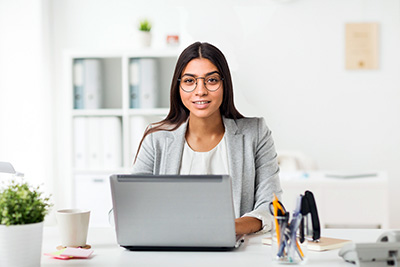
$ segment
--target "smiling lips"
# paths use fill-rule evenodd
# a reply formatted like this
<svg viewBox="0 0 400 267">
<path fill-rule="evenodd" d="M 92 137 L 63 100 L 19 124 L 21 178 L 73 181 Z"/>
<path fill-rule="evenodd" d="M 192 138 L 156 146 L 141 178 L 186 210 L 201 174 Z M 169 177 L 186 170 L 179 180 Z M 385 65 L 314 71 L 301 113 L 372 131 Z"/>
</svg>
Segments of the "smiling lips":
<svg viewBox="0 0 400 267">
<path fill-rule="evenodd" d="M 191 102 L 197 107 L 195 108 L 202 109 L 206 108 L 210 105 L 208 104 L 212 101 L 206 101 L 202 100 L 204 101 L 195 101 Z"/>
<path fill-rule="evenodd" d="M 212 101 L 195 101 L 192 103 L 196 104 L 201 105 L 210 103 Z"/>
</svg>

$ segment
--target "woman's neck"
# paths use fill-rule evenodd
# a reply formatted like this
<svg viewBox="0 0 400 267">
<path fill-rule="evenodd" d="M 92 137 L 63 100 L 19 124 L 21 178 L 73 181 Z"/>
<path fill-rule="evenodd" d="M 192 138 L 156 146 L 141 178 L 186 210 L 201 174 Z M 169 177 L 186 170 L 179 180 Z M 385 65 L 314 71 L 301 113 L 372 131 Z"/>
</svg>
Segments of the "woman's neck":
<svg viewBox="0 0 400 267">
<path fill-rule="evenodd" d="M 224 127 L 222 117 L 220 114 L 219 116 L 215 116 L 208 118 L 189 117 L 188 127 L 188 131 L 192 134 L 196 135 L 197 136 L 207 136 L 224 133 Z"/>
<path fill-rule="evenodd" d="M 225 131 L 223 121 L 221 115 L 208 118 L 189 117 L 188 127 L 186 133 L 186 140 L 189 145 L 193 150 L 201 152 L 208 151 L 214 148 L 220 141 L 223 137 Z"/>
</svg>

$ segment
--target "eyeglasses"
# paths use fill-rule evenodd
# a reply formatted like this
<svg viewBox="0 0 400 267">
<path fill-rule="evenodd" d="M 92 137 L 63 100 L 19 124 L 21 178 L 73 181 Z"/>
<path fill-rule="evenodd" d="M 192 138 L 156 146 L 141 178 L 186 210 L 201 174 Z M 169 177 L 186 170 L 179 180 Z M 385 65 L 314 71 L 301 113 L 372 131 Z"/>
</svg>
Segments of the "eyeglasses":
<svg viewBox="0 0 400 267">
<path fill-rule="evenodd" d="M 193 91 L 197 88 L 198 79 L 203 79 L 205 87 L 208 91 L 213 92 L 217 91 L 220 87 L 224 79 L 218 75 L 217 74 L 213 74 L 205 77 L 199 77 L 195 78 L 195 77 L 189 75 L 185 75 L 180 79 L 177 80 L 180 82 L 180 86 L 183 91 L 188 93 Z"/>
</svg>

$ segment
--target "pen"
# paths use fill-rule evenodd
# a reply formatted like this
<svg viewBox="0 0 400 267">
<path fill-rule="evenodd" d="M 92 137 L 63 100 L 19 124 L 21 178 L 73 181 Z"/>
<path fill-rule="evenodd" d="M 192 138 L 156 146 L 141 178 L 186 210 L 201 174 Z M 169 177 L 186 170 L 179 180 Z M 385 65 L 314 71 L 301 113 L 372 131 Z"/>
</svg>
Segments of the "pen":
<svg viewBox="0 0 400 267">
<path fill-rule="evenodd" d="M 273 202 L 274 214 L 274 218 L 276 231 L 277 241 L 278 245 L 280 245 L 280 232 L 278 218 L 277 219 L 278 213 L 278 200 L 276 195 L 274 193 L 274 198 L 272 204 Z"/>
</svg>

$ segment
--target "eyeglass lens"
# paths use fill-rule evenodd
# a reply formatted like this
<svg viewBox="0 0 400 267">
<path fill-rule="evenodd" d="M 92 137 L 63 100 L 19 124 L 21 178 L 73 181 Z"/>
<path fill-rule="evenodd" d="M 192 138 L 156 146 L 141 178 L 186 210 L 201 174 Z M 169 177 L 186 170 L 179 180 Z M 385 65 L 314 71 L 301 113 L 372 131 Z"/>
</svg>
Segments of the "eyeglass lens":
<svg viewBox="0 0 400 267">
<path fill-rule="evenodd" d="M 202 79 L 204 80 L 204 84 L 207 90 L 210 91 L 214 91 L 218 90 L 221 85 L 222 81 L 222 78 L 218 75 L 211 75 L 209 76 L 196 78 L 192 76 L 183 76 L 180 80 L 180 85 L 183 90 L 187 92 L 189 92 L 193 91 L 197 87 L 198 79 Z"/>
</svg>

